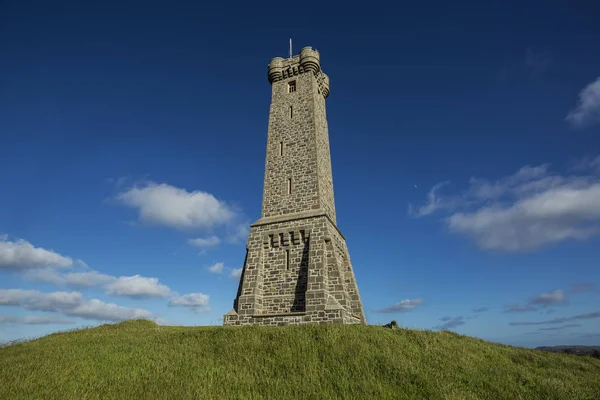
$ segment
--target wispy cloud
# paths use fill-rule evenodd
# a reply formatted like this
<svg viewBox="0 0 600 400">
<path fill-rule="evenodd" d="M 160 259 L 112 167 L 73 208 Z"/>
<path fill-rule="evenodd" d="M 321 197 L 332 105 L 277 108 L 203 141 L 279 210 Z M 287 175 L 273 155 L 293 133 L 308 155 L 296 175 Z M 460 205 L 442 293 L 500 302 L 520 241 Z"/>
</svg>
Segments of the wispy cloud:
<svg viewBox="0 0 600 400">
<path fill-rule="evenodd" d="M 461 325 L 464 325 L 466 322 L 464 317 L 463 316 L 460 316 L 456 317 L 446 317 L 439 319 L 445 323 L 441 324 L 440 324 L 434 327 L 434 329 L 451 329 Z"/>
<path fill-rule="evenodd" d="M 553 60 L 548 52 L 529 47 L 525 49 L 525 54 L 520 59 L 511 61 L 502 66 L 498 71 L 497 75 L 497 79 L 504 82 L 514 78 L 522 78 L 539 79 L 551 68 Z"/>
<path fill-rule="evenodd" d="M 97 299 L 85 300 L 80 292 L 58 292 L 44 293 L 34 290 L 10 289 L 0 289 L 0 305 L 19 306 L 25 309 L 35 311 L 57 312 L 70 317 L 78 317 L 86 319 L 106 321 L 118 321 L 137 318 L 149 318 L 153 316 L 151 312 L 143 309 L 122 307 L 112 303 L 106 303 Z"/>
<path fill-rule="evenodd" d="M 237 243 L 241 243 L 246 241 L 250 232 L 249 222 L 243 219 L 243 222 L 239 222 L 229 227 L 227 237 L 227 242 L 236 244 Z"/>
<path fill-rule="evenodd" d="M 580 335 L 580 337 L 585 338 L 596 338 L 600 339 L 600 332 L 593 332 L 589 333 L 584 333 Z"/>
<path fill-rule="evenodd" d="M 569 170 L 572 172 L 576 172 L 589 171 L 592 173 L 600 175 L 600 156 L 593 157 L 589 155 L 577 159 L 571 160 L 569 164 Z"/>
<path fill-rule="evenodd" d="M 578 294 L 596 291 L 597 287 L 597 285 L 592 283 L 575 283 L 570 286 L 569 292 L 573 294 Z"/>
<path fill-rule="evenodd" d="M 220 274 L 223 272 L 224 264 L 223 262 L 218 262 L 207 268 L 209 272 L 213 273 Z"/>
<path fill-rule="evenodd" d="M 526 48 L 526 53 L 524 65 L 526 69 L 530 76 L 537 78 L 549 69 L 552 63 L 552 58 L 547 54 L 543 52 L 537 52 L 530 48 Z"/>
<path fill-rule="evenodd" d="M 503 312 L 508 313 L 530 312 L 538 310 L 533 306 L 529 305 L 522 305 L 518 303 L 509 303 L 504 306 L 504 308 Z"/>
<path fill-rule="evenodd" d="M 110 283 L 116 280 L 116 277 L 103 274 L 96 271 L 62 273 L 54 269 L 49 268 L 32 271 L 27 271 L 24 275 L 25 279 L 53 284 L 59 286 L 65 286 L 82 289 L 95 287 Z"/>
<path fill-rule="evenodd" d="M 61 317 L 47 316 L 32 316 L 18 317 L 10 315 L 0 315 L 0 324 L 16 324 L 37 325 L 60 324 L 73 324 L 75 321 L 67 319 Z"/>
<path fill-rule="evenodd" d="M 579 94 L 579 100 L 577 106 L 569 112 L 566 118 L 566 121 L 576 128 L 582 128 L 599 123 L 600 123 L 600 76 L 596 80 L 588 84 Z"/>
<path fill-rule="evenodd" d="M 511 322 L 507 325 L 514 326 L 521 326 L 540 325 L 544 325 L 563 324 L 567 322 L 578 320 L 584 320 L 591 319 L 600 318 L 600 311 L 596 312 L 588 313 L 576 315 L 571 317 L 557 318 L 549 320 L 539 321 L 515 322 Z"/>
<path fill-rule="evenodd" d="M 217 236 L 212 236 L 205 238 L 201 238 L 189 239 L 188 242 L 189 244 L 199 248 L 204 249 L 211 247 L 217 246 L 221 241 L 220 240 Z"/>
<path fill-rule="evenodd" d="M 480 308 L 476 308 L 472 310 L 473 312 L 478 313 L 484 312 L 489 310 L 490 309 L 486 307 L 482 307 Z"/>
<path fill-rule="evenodd" d="M 409 204 L 409 215 L 416 217 L 420 217 L 429 215 L 441 209 L 451 209 L 457 207 L 459 204 L 460 199 L 440 198 L 438 194 L 441 188 L 450 184 L 450 181 L 445 181 L 436 184 L 430 189 L 427 195 L 427 203 L 423 206 L 416 208 Z"/>
<path fill-rule="evenodd" d="M 398 313 L 405 312 L 413 310 L 422 305 L 423 301 L 419 298 L 414 299 L 406 299 L 394 304 L 393 305 L 380 310 L 376 310 L 375 312 L 380 313 Z"/>
<path fill-rule="evenodd" d="M 113 296 L 136 298 L 149 298 L 156 297 L 163 298 L 168 297 L 170 293 L 170 289 L 159 282 L 158 278 L 149 277 L 145 277 L 138 275 L 117 277 L 100 273 L 96 271 L 74 272 L 64 274 L 52 269 L 44 269 L 40 270 L 27 272 L 24 276 L 26 279 L 53 284 L 59 286 L 83 289 L 98 287 L 103 289 L 106 294 Z"/>
<path fill-rule="evenodd" d="M 568 325 L 564 325 L 555 327 L 539 328 L 539 330 L 544 331 L 558 331 L 571 328 L 577 327 L 581 327 L 581 325 L 579 324 L 566 324 Z"/>
<path fill-rule="evenodd" d="M 70 258 L 57 253 L 52 250 L 48 250 L 40 247 L 36 247 L 27 241 L 20 239 L 13 241 L 9 241 L 7 235 L 0 235 L 0 269 L 23 270 L 41 268 L 51 266 L 63 268 L 70 268 L 73 264 L 73 260 Z"/>
<path fill-rule="evenodd" d="M 201 293 L 191 293 L 181 296 L 175 296 L 168 301 L 168 306 L 173 307 L 184 307 L 189 308 L 193 310 L 198 313 L 210 311 L 209 304 L 209 296 L 205 294 Z"/>
<path fill-rule="evenodd" d="M 233 269 L 230 273 L 230 277 L 234 279 L 238 279 L 240 278 L 242 273 L 243 267 L 241 267 L 237 269 Z"/>
<path fill-rule="evenodd" d="M 505 251 L 509 252 L 533 250 L 543 246 L 567 240 L 584 240 L 600 233 L 600 181 L 592 175 L 580 175 L 564 176 L 549 172 L 549 163 L 536 166 L 524 166 L 514 174 L 495 181 L 477 178 L 470 178 L 468 189 L 456 195 L 441 196 L 440 190 L 447 182 L 435 185 L 429 192 L 426 204 L 420 207 L 409 207 L 409 215 L 419 218 L 441 211 L 451 213 L 443 220 L 450 232 L 471 237 L 481 249 Z"/>
<path fill-rule="evenodd" d="M 564 291 L 560 289 L 555 290 L 530 297 L 525 305 L 515 302 L 505 304 L 503 312 L 508 313 L 517 313 L 538 311 L 540 307 L 545 309 L 546 313 L 550 313 L 554 311 L 546 308 L 548 307 L 557 305 L 566 304 L 568 300 Z"/>
<path fill-rule="evenodd" d="M 532 305 L 536 305 L 544 307 L 547 307 L 551 305 L 562 304 L 566 303 L 567 299 L 564 292 L 559 289 L 546 293 L 543 293 L 530 299 L 529 304 Z"/>
</svg>

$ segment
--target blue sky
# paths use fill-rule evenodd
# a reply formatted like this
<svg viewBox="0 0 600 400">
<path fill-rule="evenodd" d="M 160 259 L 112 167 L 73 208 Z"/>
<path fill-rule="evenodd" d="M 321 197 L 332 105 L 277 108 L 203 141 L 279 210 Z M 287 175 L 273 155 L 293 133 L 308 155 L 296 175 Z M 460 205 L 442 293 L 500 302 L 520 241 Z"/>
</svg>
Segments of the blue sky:
<svg viewBox="0 0 600 400">
<path fill-rule="evenodd" d="M 222 315 L 231 309 L 243 260 L 248 225 L 260 217 L 270 90 L 266 67 L 272 57 L 287 55 L 290 36 L 296 52 L 306 45 L 321 51 L 322 67 L 331 79 L 331 94 L 327 101 L 338 225 L 347 240 L 368 322 L 381 325 L 395 319 L 403 326 L 420 329 L 450 328 L 457 332 L 503 343 L 526 346 L 600 343 L 600 52 L 599 7 L 591 2 L 566 5 L 455 4 L 397 5 L 293 7 L 247 5 L 87 2 L 4 2 L 0 13 L 0 342 L 145 315 L 172 325 L 222 325 Z"/>
</svg>

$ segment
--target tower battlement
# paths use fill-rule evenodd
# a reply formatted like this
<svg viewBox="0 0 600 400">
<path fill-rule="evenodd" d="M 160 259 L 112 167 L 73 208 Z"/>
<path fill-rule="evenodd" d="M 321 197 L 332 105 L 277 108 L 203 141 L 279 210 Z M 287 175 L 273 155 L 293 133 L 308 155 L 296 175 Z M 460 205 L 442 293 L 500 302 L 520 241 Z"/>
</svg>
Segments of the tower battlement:
<svg viewBox="0 0 600 400">
<path fill-rule="evenodd" d="M 313 73 L 319 83 L 320 91 L 326 99 L 330 94 L 329 77 L 321 70 L 320 59 L 320 53 L 316 50 L 309 46 L 303 48 L 299 54 L 287 59 L 280 57 L 275 57 L 270 61 L 268 69 L 268 79 L 271 84 L 305 73 Z"/>
<path fill-rule="evenodd" d="M 345 239 L 337 227 L 325 100 L 329 94 L 329 78 L 322 72 L 319 51 L 305 46 L 299 54 L 287 59 L 276 57 L 269 63 L 268 78 L 272 88 L 266 155 L 262 210 L 261 218 L 250 226 L 245 259 L 233 308 L 224 318 L 224 325 L 293 325 L 315 323 L 359 324 L 366 322 Z"/>
</svg>

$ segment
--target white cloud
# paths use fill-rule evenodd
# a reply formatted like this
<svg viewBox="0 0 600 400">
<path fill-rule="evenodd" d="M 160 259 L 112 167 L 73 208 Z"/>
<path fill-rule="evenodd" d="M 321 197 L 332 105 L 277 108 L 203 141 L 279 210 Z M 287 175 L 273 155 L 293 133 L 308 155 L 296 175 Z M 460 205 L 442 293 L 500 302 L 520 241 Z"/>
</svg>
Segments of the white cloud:
<svg viewBox="0 0 600 400">
<path fill-rule="evenodd" d="M 84 272 L 77 272 L 62 274 L 60 272 L 53 269 L 40 269 L 42 270 L 29 271 L 25 274 L 25 278 L 41 282 L 50 283 L 59 286 L 68 286 L 78 288 L 90 288 L 100 286 L 114 281 L 118 278 L 94 271 Z"/>
<path fill-rule="evenodd" d="M 591 125 L 596 123 L 600 123 L 600 76 L 597 79 L 586 86 L 579 94 L 579 101 L 575 109 L 571 110 L 565 119 L 575 127 L 579 128 Z"/>
<path fill-rule="evenodd" d="M 592 176 L 563 176 L 550 173 L 548 163 L 537 167 L 525 166 L 512 175 L 494 182 L 483 179 L 471 178 L 468 189 L 458 195 L 441 197 L 436 193 L 441 185 L 436 185 L 429 194 L 427 204 L 417 209 L 412 215 L 421 217 L 443 209 L 454 213 L 444 220 L 451 232 L 466 235 L 472 237 L 480 248 L 488 250 L 516 251 L 536 249 L 541 246 L 570 239 L 583 240 L 600 233 L 600 181 Z"/>
<path fill-rule="evenodd" d="M 92 271 L 91 272 L 71 273 L 65 274 L 64 278 L 67 285 L 76 287 L 81 288 L 89 288 L 103 285 L 109 283 L 113 282 L 117 279 L 115 277 L 99 273 L 100 272 Z"/>
<path fill-rule="evenodd" d="M 230 274 L 230 277 L 235 279 L 239 279 L 240 278 L 242 273 L 243 267 L 241 267 L 237 269 L 233 269 Z"/>
<path fill-rule="evenodd" d="M 30 243 L 24 240 L 8 241 L 7 236 L 0 236 L 0 268 L 5 268 L 9 269 L 22 270 L 40 268 L 48 266 L 67 268 L 72 266 L 73 260 L 69 257 L 63 256 L 51 250 L 35 247 Z"/>
<path fill-rule="evenodd" d="M 210 311 L 209 304 L 209 296 L 205 294 L 201 293 L 191 293 L 181 296 L 177 295 L 170 299 L 167 306 L 174 307 L 185 307 L 193 309 L 195 312 L 200 313 Z"/>
<path fill-rule="evenodd" d="M 220 239 L 216 236 L 211 236 L 207 238 L 201 238 L 189 239 L 188 242 L 191 245 L 204 249 L 204 248 L 213 247 L 219 244 L 220 243 Z"/>
<path fill-rule="evenodd" d="M 392 306 L 376 311 L 382 313 L 394 313 L 405 312 L 413 310 L 422 304 L 422 300 L 418 298 L 416 299 L 406 299 L 394 304 Z"/>
<path fill-rule="evenodd" d="M 157 297 L 164 298 L 170 296 L 170 290 L 167 286 L 160 284 L 158 278 L 149 278 L 138 275 L 127 277 L 121 277 L 106 285 L 106 293 L 115 296 L 123 296 L 136 298 L 153 297 Z"/>
<path fill-rule="evenodd" d="M 503 207 L 498 205 L 485 207 L 471 213 L 456 213 L 449 218 L 448 224 L 451 231 L 469 235 L 475 238 L 481 248 L 511 251 L 534 249 L 546 244 L 562 241 L 566 239 L 586 239 L 593 235 L 600 233 L 598 222 L 600 218 L 600 184 L 593 184 L 586 188 L 570 188 L 566 186 L 550 189 L 520 200 L 509 206 Z"/>
<path fill-rule="evenodd" d="M 192 307 L 207 306 L 209 301 L 209 296 L 202 293 L 191 293 L 181 296 L 176 296 L 169 300 L 169 306 L 177 306 Z"/>
<path fill-rule="evenodd" d="M 165 298 L 170 295 L 170 290 L 167 286 L 160 284 L 158 278 L 145 277 L 138 275 L 117 277 L 104 274 L 94 271 L 61 274 L 55 270 L 51 269 L 45 269 L 43 270 L 31 271 L 25 274 L 25 277 L 29 279 L 53 284 L 59 286 L 64 286 L 82 289 L 96 287 L 101 287 L 107 295 L 135 298 L 147 298 L 154 297 Z"/>
<path fill-rule="evenodd" d="M 62 311 L 69 316 L 75 316 L 87 319 L 117 321 L 140 318 L 152 318 L 152 313 L 144 309 L 122 307 L 112 303 L 106 303 L 96 299 L 91 299 L 91 300 L 83 302 L 76 307 L 70 310 Z"/>
<path fill-rule="evenodd" d="M 159 184 L 150 182 L 145 185 L 136 186 L 120 194 L 116 198 L 124 204 L 139 210 L 139 218 L 142 222 L 167 226 L 180 229 L 189 228 L 209 228 L 218 224 L 226 223 L 235 217 L 235 212 L 223 202 L 216 199 L 212 194 L 199 191 L 188 192 L 184 189 L 177 188 L 166 184 Z"/>
<path fill-rule="evenodd" d="M 10 315 L 0 315 L 0 324 L 6 323 L 21 324 L 35 325 L 56 324 L 71 324 L 75 322 L 64 318 L 49 316 L 32 316 L 18 317 Z"/>
<path fill-rule="evenodd" d="M 218 262 L 213 265 L 209 267 L 208 266 L 208 270 L 212 273 L 216 273 L 219 274 L 223 272 L 224 263 L 222 262 Z"/>
<path fill-rule="evenodd" d="M 142 309 L 122 307 L 112 303 L 106 303 L 97 299 L 85 300 L 80 292 L 60 292 L 44 293 L 34 290 L 10 289 L 0 289 L 0 305 L 20 306 L 28 310 L 37 311 L 58 312 L 71 317 L 78 317 L 86 319 L 106 321 L 118 321 L 137 318 L 148 318 L 152 317 L 151 312 Z"/>
</svg>

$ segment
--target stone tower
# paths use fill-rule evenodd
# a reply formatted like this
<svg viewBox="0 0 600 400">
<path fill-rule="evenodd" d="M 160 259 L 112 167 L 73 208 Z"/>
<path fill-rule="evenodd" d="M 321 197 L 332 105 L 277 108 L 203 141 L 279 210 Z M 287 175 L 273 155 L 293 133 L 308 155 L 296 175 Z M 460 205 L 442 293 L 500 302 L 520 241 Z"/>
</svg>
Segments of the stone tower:
<svg viewBox="0 0 600 400">
<path fill-rule="evenodd" d="M 337 226 L 335 209 L 325 100 L 330 93 L 328 77 L 321 71 L 319 51 L 306 47 L 290 59 L 273 58 L 269 64 L 268 79 L 272 86 L 272 99 L 270 107 L 263 197 L 261 218 L 251 225 L 244 264 L 237 293 L 232 310 L 224 316 L 224 325 L 294 325 L 314 323 L 365 324 L 366 320 L 345 240 Z"/>
</svg>

